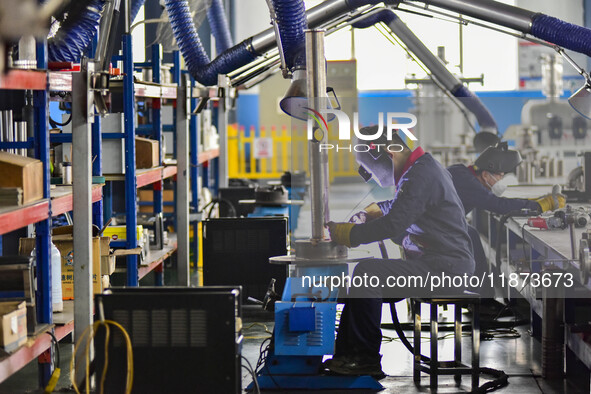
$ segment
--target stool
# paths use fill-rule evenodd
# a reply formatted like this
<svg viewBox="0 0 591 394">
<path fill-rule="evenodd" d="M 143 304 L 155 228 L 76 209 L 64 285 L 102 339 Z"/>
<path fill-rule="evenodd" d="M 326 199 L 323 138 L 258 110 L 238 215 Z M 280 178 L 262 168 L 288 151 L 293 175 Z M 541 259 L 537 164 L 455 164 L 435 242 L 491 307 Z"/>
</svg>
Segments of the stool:
<svg viewBox="0 0 591 394">
<path fill-rule="evenodd" d="M 423 299 L 410 299 L 414 318 L 414 349 L 413 380 L 419 385 L 421 372 L 429 373 L 430 377 L 430 387 L 433 392 L 438 388 L 438 375 L 453 375 L 458 384 L 461 380 L 461 375 L 472 375 L 472 391 L 479 387 L 479 380 L 480 368 L 479 364 L 480 346 L 480 331 L 479 298 L 439 298 Z M 438 306 L 454 305 L 454 361 L 438 361 Z M 462 350 L 461 346 L 462 330 L 462 307 L 473 306 L 472 333 L 472 367 L 462 363 Z M 430 304 L 430 361 L 422 361 L 421 356 L 421 303 Z"/>
</svg>

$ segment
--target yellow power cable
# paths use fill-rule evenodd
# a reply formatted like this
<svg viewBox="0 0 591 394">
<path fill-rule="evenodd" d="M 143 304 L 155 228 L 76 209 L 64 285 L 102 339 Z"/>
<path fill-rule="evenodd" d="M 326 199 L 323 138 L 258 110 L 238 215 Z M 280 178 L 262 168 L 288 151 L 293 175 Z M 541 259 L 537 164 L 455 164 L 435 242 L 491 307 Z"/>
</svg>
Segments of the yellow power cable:
<svg viewBox="0 0 591 394">
<path fill-rule="evenodd" d="M 110 329 L 108 325 L 105 325 L 105 331 L 106 329 L 105 338 L 105 346 L 104 353 L 105 351 L 104 357 L 105 361 L 104 365 L 101 379 L 100 384 L 100 394 L 104 394 L 104 385 L 106 377 L 108 366 L 108 351 L 110 335 Z"/>
<path fill-rule="evenodd" d="M 131 394 L 133 382 L 133 352 L 130 338 L 126 330 L 117 322 L 110 320 L 98 321 L 86 328 L 76 343 L 70 364 L 70 377 L 72 385 L 77 394 L 81 394 L 75 380 L 75 358 L 79 348 L 86 336 L 87 338 L 85 349 L 85 373 L 86 393 L 90 393 L 90 344 L 100 326 L 104 325 L 106 329 L 105 346 L 105 364 L 101 380 L 101 393 L 102 393 L 108 365 L 108 345 L 110 337 L 110 332 L 109 325 L 113 325 L 121 331 L 125 339 L 127 354 L 127 373 L 125 394 Z"/>
<path fill-rule="evenodd" d="M 93 328 L 93 325 L 89 325 L 83 332 L 82 334 L 75 345 L 71 360 L 70 361 L 70 376 L 71 382 L 77 394 L 81 394 L 76 384 L 75 379 L 75 368 L 74 370 L 75 362 L 76 354 L 77 354 L 79 347 L 83 340 L 89 332 L 89 330 Z"/>
<path fill-rule="evenodd" d="M 53 393 L 58 382 L 60 377 L 61 371 L 59 367 L 56 367 L 54 370 L 46 387 L 44 390 L 44 393 L 47 394 Z"/>
</svg>

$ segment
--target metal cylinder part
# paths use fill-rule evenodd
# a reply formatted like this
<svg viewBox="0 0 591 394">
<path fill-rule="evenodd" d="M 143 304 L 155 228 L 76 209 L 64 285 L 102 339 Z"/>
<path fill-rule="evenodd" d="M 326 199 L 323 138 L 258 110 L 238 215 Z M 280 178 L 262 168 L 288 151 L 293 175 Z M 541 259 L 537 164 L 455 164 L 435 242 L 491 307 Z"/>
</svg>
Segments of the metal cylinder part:
<svg viewBox="0 0 591 394">
<path fill-rule="evenodd" d="M 420 0 L 426 4 L 431 5 L 476 18 L 527 33 L 531 31 L 533 17 L 537 13 L 517 7 L 490 0 Z"/>
<path fill-rule="evenodd" d="M 324 236 L 324 224 L 329 221 L 328 198 L 328 155 L 326 150 L 321 151 L 320 146 L 327 143 L 327 136 L 328 130 L 324 129 L 322 124 L 312 124 L 313 135 L 309 140 L 310 194 L 311 198 L 312 240 L 322 240 Z M 307 87 L 308 106 L 313 110 L 320 113 L 327 108 L 328 98 L 326 94 L 326 72 L 324 48 L 324 30 L 305 30 L 306 43 Z"/>
<path fill-rule="evenodd" d="M 33 69 L 37 67 L 36 52 L 36 42 L 34 36 L 24 36 L 19 40 L 18 47 L 19 52 L 18 55 L 19 59 L 15 61 L 14 66 L 21 69 Z"/>
<path fill-rule="evenodd" d="M 5 138 L 4 141 L 9 142 L 15 142 L 13 123 L 12 110 L 7 110 L 2 112 L 2 130 L 3 128 Z M 14 153 L 14 149 L 8 149 L 7 152 Z"/>
<path fill-rule="evenodd" d="M 72 184 L 72 163 L 68 162 L 63 162 L 62 165 L 62 183 L 66 185 Z"/>
<path fill-rule="evenodd" d="M 27 140 L 27 122 L 23 121 L 18 121 L 20 122 L 15 122 L 16 135 L 17 141 L 22 142 L 26 142 Z M 22 156 L 27 156 L 27 149 L 21 148 L 22 149 L 18 149 L 18 153 Z"/>
</svg>

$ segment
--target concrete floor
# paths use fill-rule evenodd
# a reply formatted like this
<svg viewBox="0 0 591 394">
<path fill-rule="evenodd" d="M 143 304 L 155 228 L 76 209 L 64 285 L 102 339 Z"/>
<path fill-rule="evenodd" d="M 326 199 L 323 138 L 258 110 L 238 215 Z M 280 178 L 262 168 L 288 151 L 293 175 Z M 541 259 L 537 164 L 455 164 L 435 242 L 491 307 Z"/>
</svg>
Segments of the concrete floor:
<svg viewBox="0 0 591 394">
<path fill-rule="evenodd" d="M 509 376 L 509 385 L 494 392 L 504 394 L 528 394 L 533 393 L 556 394 L 589 393 L 564 380 L 546 381 L 541 376 L 541 344 L 535 339 L 531 338 L 525 326 L 516 328 L 521 337 L 513 339 L 497 338 L 481 342 L 481 366 L 504 370 Z M 385 387 L 380 393 L 430 393 L 428 376 L 424 375 L 419 388 L 412 382 L 412 356 L 397 338 L 396 334 L 393 330 L 383 329 L 384 339 L 381 351 L 383 356 L 382 367 L 387 376 L 379 382 Z M 243 332 L 244 338 L 242 353 L 254 367 L 258 359 L 260 343 L 270 335 L 267 331 L 273 331 L 273 322 L 261 317 L 251 320 L 247 314 Z M 35 393 L 43 393 L 37 387 L 37 365 L 33 362 L 0 385 L 0 394 Z M 74 393 L 70 388 L 68 371 L 72 345 L 63 342 L 60 347 L 62 360 L 61 365 L 62 373 L 56 392 Z M 441 377 L 438 393 L 470 393 L 470 377 L 464 377 L 461 386 L 457 387 L 452 378 Z M 440 340 L 440 355 L 447 359 L 452 356 L 453 338 Z M 280 393 L 335 394 L 340 391 L 284 391 Z M 243 370 L 243 387 L 246 388 L 252 381 L 251 376 Z M 470 355 L 469 336 L 464 339 L 464 354 Z M 389 312 L 384 311 L 383 323 L 391 322 Z M 404 322 L 405 311 L 403 306 L 399 310 L 401 321 Z M 483 375 L 479 384 L 484 384 L 487 380 Z M 355 390 L 350 392 L 364 393 L 364 391 Z M 406 332 L 407 336 L 412 337 L 412 332 Z M 424 353 L 428 355 L 427 345 Z"/>
<path fill-rule="evenodd" d="M 557 394 L 590 393 L 578 386 L 565 380 L 546 381 L 541 376 L 541 345 L 539 341 L 531 337 L 526 326 L 516 328 L 519 338 L 504 339 L 499 337 L 481 342 L 481 366 L 502 370 L 509 376 L 509 385 L 493 392 L 505 394 L 528 394 L 532 393 Z M 379 382 L 385 387 L 380 393 L 431 393 L 428 375 L 424 375 L 418 388 L 412 380 L 412 355 L 399 340 L 394 330 L 383 329 L 383 341 L 381 349 L 382 359 L 382 369 L 387 376 Z M 244 332 L 245 340 L 242 353 L 254 366 L 258 358 L 260 342 L 269 336 L 262 325 L 246 322 Z M 439 382 L 438 393 L 467 393 L 471 391 L 469 377 L 465 375 L 459 388 L 451 377 L 440 377 Z M 453 338 L 440 339 L 439 354 L 444 359 L 453 359 Z M 287 393 L 311 393 L 334 394 L 342 391 L 292 391 L 285 390 L 276 392 Z M 398 310 L 400 321 L 405 322 L 406 309 L 404 303 L 399 303 Z M 463 354 L 470 355 L 470 339 L 467 335 L 463 341 Z M 391 322 L 389 309 L 385 304 L 382 322 L 387 323 Z M 243 373 L 243 388 L 251 383 L 252 379 L 249 374 Z M 451 310 L 440 315 L 440 321 L 452 318 Z M 480 381 L 481 385 L 487 382 L 490 378 L 482 375 Z M 423 354 L 428 355 L 428 345 L 424 344 Z M 263 322 L 272 331 L 273 322 Z M 405 332 L 412 344 L 412 332 Z M 365 391 L 355 390 L 351 393 L 365 393 Z M 439 333 L 442 337 L 450 333 Z M 423 317 L 428 314 L 424 310 Z M 427 338 L 426 332 L 423 337 Z"/>
<path fill-rule="evenodd" d="M 582 390 L 583 385 L 576 385 L 565 380 L 547 381 L 541 377 L 541 344 L 529 335 L 528 326 L 517 327 L 519 338 L 505 338 L 497 337 L 492 340 L 483 340 L 481 346 L 481 366 L 504 370 L 509 376 L 509 385 L 494 392 L 505 394 L 528 394 L 533 393 L 556 394 L 589 393 L 588 389 Z M 383 354 L 382 367 L 387 376 L 379 382 L 386 388 L 381 393 L 430 393 L 428 375 L 423 377 L 420 387 L 416 387 L 412 380 L 412 356 L 397 338 L 395 331 L 383 329 L 383 336 L 393 338 L 383 342 L 381 352 Z M 391 194 L 387 190 L 373 189 L 362 183 L 334 185 L 331 189 L 331 218 L 335 221 L 347 221 L 349 216 L 372 202 L 387 199 Z M 243 355 L 255 366 L 259 355 L 259 348 L 262 341 L 269 336 L 273 328 L 272 316 L 259 313 L 253 314 L 253 307 L 245 309 Z M 0 394 L 41 393 L 37 386 L 37 364 L 33 362 L 0 385 Z M 61 345 L 61 363 L 62 373 L 57 388 L 59 392 L 71 393 L 68 370 L 73 346 L 65 341 Z M 438 393 L 463 393 L 470 392 L 470 379 L 465 377 L 458 388 L 452 378 L 441 377 Z M 302 210 L 300 218 L 300 223 L 296 236 L 304 237 L 310 233 L 310 214 L 306 204 Z M 440 340 L 440 356 L 450 359 L 453 345 L 452 338 Z M 362 248 L 369 254 L 379 256 L 379 251 L 376 245 Z M 404 303 L 399 303 L 399 313 L 402 323 L 407 318 Z M 243 368 L 243 387 L 247 386 L 253 379 Z M 391 257 L 397 257 L 397 248 L 390 243 L 388 249 Z M 469 342 L 466 337 L 463 351 L 465 355 L 470 355 Z M 389 310 L 383 314 L 383 323 L 391 322 Z M 324 394 L 335 394 L 341 391 L 317 391 Z M 296 393 L 296 391 L 282 391 L 282 393 Z M 428 355 L 428 350 L 426 345 L 423 352 Z M 481 385 L 485 382 L 485 378 L 481 377 Z M 444 314 L 443 319 L 451 317 Z M 230 394 L 228 393 L 210 393 L 214 394 Z M 304 391 L 309 394 L 315 391 Z M 407 331 L 409 337 L 413 334 Z"/>
</svg>

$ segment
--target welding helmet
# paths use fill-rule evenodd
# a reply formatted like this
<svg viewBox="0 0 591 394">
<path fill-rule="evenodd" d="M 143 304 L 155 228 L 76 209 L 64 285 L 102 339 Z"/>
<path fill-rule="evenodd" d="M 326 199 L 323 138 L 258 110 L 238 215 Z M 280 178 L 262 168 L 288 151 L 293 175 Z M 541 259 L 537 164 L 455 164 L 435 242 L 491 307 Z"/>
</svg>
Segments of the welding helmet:
<svg viewBox="0 0 591 394">
<path fill-rule="evenodd" d="M 493 173 L 506 173 L 513 172 L 522 161 L 519 151 L 508 149 L 507 142 L 500 142 L 494 146 L 490 146 L 479 155 L 474 164 L 474 169 L 478 171 L 487 171 Z"/>
<path fill-rule="evenodd" d="M 360 166 L 358 172 L 367 183 L 373 178 L 381 187 L 385 188 L 390 187 L 395 185 L 394 164 L 388 152 L 387 147 L 393 142 L 387 140 L 386 136 L 383 134 L 373 141 L 364 141 L 355 136 L 355 157 L 357 162 Z M 379 129 L 379 126 L 371 126 L 360 129 L 359 132 L 364 135 L 376 135 Z M 396 144 L 400 144 L 397 140 Z"/>
</svg>

